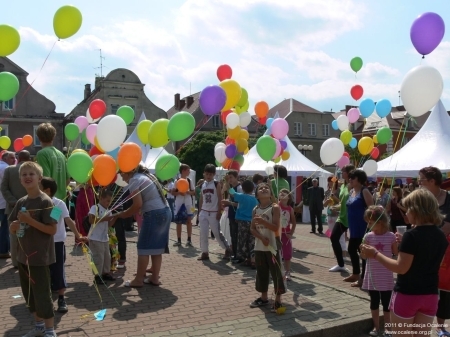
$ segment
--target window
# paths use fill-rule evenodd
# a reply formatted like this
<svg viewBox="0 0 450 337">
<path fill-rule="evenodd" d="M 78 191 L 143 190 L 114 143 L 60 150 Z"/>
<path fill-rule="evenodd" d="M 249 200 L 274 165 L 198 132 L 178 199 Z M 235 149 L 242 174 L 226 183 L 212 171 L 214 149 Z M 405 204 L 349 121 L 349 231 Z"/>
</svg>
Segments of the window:
<svg viewBox="0 0 450 337">
<path fill-rule="evenodd" d="M 312 136 L 316 136 L 316 124 L 314 123 L 308 123 L 309 135 Z"/>
<path fill-rule="evenodd" d="M 0 124 L 0 128 L 1 128 L 0 132 L 0 136 L 8 136 L 9 132 L 9 130 L 8 125 L 6 125 Z"/>
<path fill-rule="evenodd" d="M 324 137 L 328 137 L 329 135 L 329 125 L 327 124 L 323 124 L 322 127 L 322 134 Z"/>
<path fill-rule="evenodd" d="M 111 104 L 111 114 L 116 114 L 118 109 L 119 109 L 120 105 L 118 104 Z"/>
<path fill-rule="evenodd" d="M 220 126 L 220 119 L 219 115 L 214 115 L 212 119 L 213 127 L 215 128 L 219 128 Z"/>
<path fill-rule="evenodd" d="M 301 136 L 302 134 L 302 123 L 300 122 L 295 122 L 294 125 L 294 134 L 297 136 Z"/>
<path fill-rule="evenodd" d="M 387 147 L 386 151 L 391 154 L 393 153 L 393 141 L 392 139 L 387 143 Z"/>
<path fill-rule="evenodd" d="M 38 138 L 36 133 L 38 126 L 36 125 L 34 126 L 33 127 L 33 145 L 36 147 L 40 147 L 41 145 L 41 144 Z"/>
<path fill-rule="evenodd" d="M 4 101 L 2 105 L 3 110 L 12 110 L 14 107 L 15 99 L 13 98 L 7 101 Z"/>
</svg>

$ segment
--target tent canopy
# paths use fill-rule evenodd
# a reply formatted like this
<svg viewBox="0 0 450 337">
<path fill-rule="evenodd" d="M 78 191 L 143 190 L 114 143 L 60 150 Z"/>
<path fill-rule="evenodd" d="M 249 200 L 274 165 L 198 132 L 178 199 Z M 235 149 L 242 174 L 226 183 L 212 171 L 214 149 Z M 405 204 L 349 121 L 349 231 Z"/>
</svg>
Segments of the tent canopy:
<svg viewBox="0 0 450 337">
<path fill-rule="evenodd" d="M 430 166 L 434 166 L 438 168 L 443 172 L 450 172 L 450 152 L 447 147 L 450 142 L 450 118 L 446 110 L 441 101 L 439 101 L 432 111 L 422 128 L 418 132 L 407 144 L 394 154 L 378 163 L 377 175 L 381 177 L 417 177 L 419 170 L 424 167 Z"/>
</svg>

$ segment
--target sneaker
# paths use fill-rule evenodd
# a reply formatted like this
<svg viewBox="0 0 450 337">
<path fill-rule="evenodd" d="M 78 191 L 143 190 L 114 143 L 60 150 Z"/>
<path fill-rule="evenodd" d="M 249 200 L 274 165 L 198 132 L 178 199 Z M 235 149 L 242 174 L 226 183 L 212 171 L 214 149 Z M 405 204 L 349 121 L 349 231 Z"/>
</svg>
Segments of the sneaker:
<svg viewBox="0 0 450 337">
<path fill-rule="evenodd" d="M 369 336 L 379 336 L 379 331 L 375 329 L 373 329 L 373 330 L 369 332 Z"/>
<path fill-rule="evenodd" d="M 177 247 L 181 246 L 181 242 L 179 241 L 178 241 L 174 243 L 173 246 L 173 247 Z"/>
<path fill-rule="evenodd" d="M 110 274 L 104 274 L 103 276 L 102 274 L 102 279 L 105 280 L 110 281 L 114 281 L 117 279 L 115 278 Z"/>
<path fill-rule="evenodd" d="M 68 312 L 68 308 L 64 298 L 60 298 L 62 299 L 58 299 L 58 305 L 57 312 L 62 313 L 66 313 Z"/>
<path fill-rule="evenodd" d="M 54 332 L 48 332 L 43 335 L 45 337 L 57 337 L 56 333 Z"/>
<path fill-rule="evenodd" d="M 121 264 L 119 263 L 116 268 L 119 269 L 124 269 L 125 268 L 125 264 Z"/>
<path fill-rule="evenodd" d="M 258 298 L 254 301 L 251 304 L 250 302 L 250 307 L 252 308 L 261 307 L 269 304 L 269 300 L 262 300 L 262 298 L 260 297 Z"/>
<path fill-rule="evenodd" d="M 45 334 L 45 330 L 43 329 L 37 329 L 35 326 L 34 328 L 27 333 L 28 334 L 23 335 L 23 337 L 43 337 Z"/>
<path fill-rule="evenodd" d="M 98 275 L 96 275 L 93 282 L 94 284 L 101 285 L 104 283 L 106 284 L 106 280 L 102 280 Z"/>
<path fill-rule="evenodd" d="M 282 305 L 280 302 L 275 301 L 271 309 L 271 313 L 272 312 L 276 313 L 279 308 L 283 306 Z"/>
<path fill-rule="evenodd" d="M 348 270 L 344 267 L 341 267 L 338 265 L 335 266 L 329 269 L 329 272 L 337 272 L 346 271 Z"/>
<path fill-rule="evenodd" d="M 193 247 L 193 245 L 191 241 L 187 241 L 186 243 L 186 247 Z"/>
<path fill-rule="evenodd" d="M 287 281 L 291 281 L 291 275 L 289 271 L 286 271 L 285 274 L 285 280 Z"/>
</svg>

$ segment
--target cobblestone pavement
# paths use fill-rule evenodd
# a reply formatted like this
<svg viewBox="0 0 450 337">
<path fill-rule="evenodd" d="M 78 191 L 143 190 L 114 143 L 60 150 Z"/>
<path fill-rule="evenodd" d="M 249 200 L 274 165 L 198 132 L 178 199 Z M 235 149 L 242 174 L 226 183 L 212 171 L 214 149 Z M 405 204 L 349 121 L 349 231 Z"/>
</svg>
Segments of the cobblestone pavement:
<svg viewBox="0 0 450 337">
<path fill-rule="evenodd" d="M 270 307 L 250 309 L 248 304 L 259 296 L 254 289 L 255 271 L 250 268 L 233 264 L 222 259 L 223 253 L 215 240 L 210 239 L 210 261 L 204 262 L 195 260 L 199 254 L 199 227 L 194 227 L 192 240 L 195 247 L 185 247 L 187 233 L 183 232 L 183 244 L 180 248 L 170 247 L 170 255 L 164 255 L 160 287 L 147 285 L 139 289 L 124 288 L 123 282 L 132 278 L 136 268 L 136 248 L 137 232 L 127 232 L 128 247 L 127 268 L 115 273 L 117 280 L 99 288 L 99 294 L 92 283 L 92 275 L 86 258 L 79 247 L 73 247 L 73 234 L 68 232 L 66 270 L 68 285 L 66 296 L 69 312 L 63 315 L 57 313 L 55 319 L 58 336 L 256 336 L 357 336 L 361 333 L 367 333 L 371 327 L 368 297 L 366 293 L 342 281 L 346 273 L 331 273 L 327 270 L 336 263 L 327 237 L 309 233 L 310 225 L 300 223 L 297 227 L 292 264 L 292 281 L 288 283 L 288 292 L 282 297 L 287 309 L 285 315 L 277 315 L 270 312 Z M 0 260 L 0 318 L 0 330 L 4 336 L 21 336 L 29 330 L 33 322 L 21 294 L 17 272 L 9 260 Z M 103 321 L 96 321 L 92 313 L 104 308 L 108 310 Z M 175 225 L 171 224 L 170 245 L 176 240 Z"/>
</svg>

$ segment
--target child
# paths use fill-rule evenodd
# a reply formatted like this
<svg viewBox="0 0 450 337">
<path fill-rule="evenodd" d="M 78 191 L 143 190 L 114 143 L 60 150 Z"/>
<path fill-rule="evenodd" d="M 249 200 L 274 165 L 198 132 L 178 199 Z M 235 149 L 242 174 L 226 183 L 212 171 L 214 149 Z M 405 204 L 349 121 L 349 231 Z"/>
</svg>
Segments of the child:
<svg viewBox="0 0 450 337">
<path fill-rule="evenodd" d="M 209 260 L 209 249 L 208 245 L 209 235 L 209 229 L 210 227 L 220 246 L 225 250 L 225 254 L 224 258 L 230 258 L 232 252 L 227 241 L 220 230 L 219 220 L 220 220 L 222 210 L 221 201 L 221 189 L 219 183 L 213 179 L 216 173 L 216 167 L 211 164 L 206 164 L 204 171 L 204 178 L 205 180 L 202 186 L 199 207 L 200 244 L 200 246 L 202 253 L 198 260 Z"/>
<path fill-rule="evenodd" d="M 285 286 L 282 274 L 279 249 L 282 243 L 277 240 L 276 235 L 280 228 L 280 209 L 277 204 L 271 202 L 272 197 L 270 184 L 262 183 L 256 187 L 255 195 L 260 204 L 253 210 L 253 219 L 251 225 L 251 232 L 255 237 L 255 260 L 257 273 L 256 276 L 256 290 L 262 295 L 250 304 L 251 308 L 264 306 L 269 303 L 268 298 L 269 274 L 271 274 L 274 286 L 274 291 L 276 295 L 275 303 L 273 304 L 272 311 L 275 312 L 281 307 L 281 295 L 285 293 Z"/>
<path fill-rule="evenodd" d="M 174 188 L 171 193 L 175 197 L 174 208 L 175 221 L 177 225 L 176 229 L 177 235 L 177 242 L 175 242 L 173 246 L 181 246 L 181 240 L 182 224 L 185 220 L 186 223 L 188 240 L 187 241 L 186 246 L 192 247 L 191 237 L 192 235 L 192 220 L 194 211 L 193 198 L 195 191 L 192 187 L 191 181 L 188 177 L 190 173 L 190 167 L 186 164 L 181 164 L 179 169 L 180 175 L 180 179 L 186 179 L 189 184 L 189 190 L 184 193 L 178 191 L 178 189 Z M 182 219 L 181 214 L 185 211 L 187 216 L 186 220 Z"/>
<path fill-rule="evenodd" d="M 281 189 L 279 195 L 279 203 L 280 211 L 281 227 L 282 231 L 281 235 L 282 251 L 282 257 L 284 261 L 285 273 L 285 277 L 286 281 L 291 281 L 291 274 L 290 269 L 293 252 L 292 241 L 292 237 L 295 231 L 296 225 L 296 220 L 293 208 L 288 205 L 292 204 L 292 197 L 290 191 L 287 189 Z"/>
<path fill-rule="evenodd" d="M 370 299 L 370 306 L 372 317 L 374 324 L 374 329 L 368 334 L 372 336 L 378 336 L 380 332 L 379 317 L 379 310 L 380 298 L 383 308 L 385 326 L 390 327 L 390 315 L 389 304 L 394 284 L 393 272 L 384 267 L 382 264 L 374 259 L 367 259 L 367 263 L 362 288 L 369 291 Z M 364 215 L 364 219 L 368 223 L 368 227 L 372 231 L 365 235 L 364 243 L 376 247 L 379 253 L 385 256 L 390 257 L 398 254 L 398 248 L 395 235 L 389 231 L 389 222 L 383 207 L 379 206 L 369 206 Z"/>
<path fill-rule="evenodd" d="M 37 336 L 52 337 L 56 336 L 54 329 L 54 315 L 50 283 L 49 266 L 55 262 L 55 248 L 53 236 L 57 230 L 57 220 L 53 212 L 53 202 L 39 187 L 43 171 L 39 164 L 29 161 L 22 164 L 19 170 L 20 180 L 27 192 L 26 196 L 18 200 L 9 218 L 12 222 L 10 226 L 10 232 L 16 235 L 18 240 L 18 251 L 17 257 L 20 281 L 22 292 L 30 311 L 35 317 L 35 327 L 25 336 Z"/>
<path fill-rule="evenodd" d="M 248 266 L 255 268 L 254 260 L 252 260 L 252 253 L 254 249 L 255 241 L 254 237 L 250 231 L 253 209 L 257 206 L 258 202 L 253 194 L 254 186 L 252 181 L 247 180 L 242 183 L 242 189 L 244 193 L 236 193 L 233 187 L 229 188 L 229 193 L 233 196 L 233 200 L 238 203 L 235 219 L 238 225 L 238 231 L 236 260 L 239 262 L 245 261 Z"/>
<path fill-rule="evenodd" d="M 102 273 L 101 278 L 99 274 L 95 275 L 94 283 L 101 284 L 106 280 L 113 281 L 116 279 L 110 274 L 111 258 L 109 247 L 108 229 L 115 224 L 116 217 L 112 216 L 108 210 L 112 197 L 112 191 L 103 188 L 100 193 L 99 203 L 92 206 L 89 212 L 89 221 L 92 226 L 88 235 L 89 241 L 89 246 L 92 254 L 92 258 L 98 273 Z"/>
<path fill-rule="evenodd" d="M 70 217 L 66 204 L 61 200 L 55 197 L 54 196 L 57 190 L 57 185 L 55 180 L 49 177 L 43 177 L 40 184 L 40 190 L 53 199 L 52 200 L 55 208 L 54 213 L 59 214 L 56 232 L 54 236 L 54 242 L 56 262 L 50 265 L 51 290 L 58 292 L 58 306 L 57 311 L 61 313 L 66 313 L 68 310 L 64 297 L 65 292 L 67 285 L 65 277 L 65 270 L 64 265 L 66 257 L 65 245 L 66 233 L 66 224 L 74 234 L 77 241 L 87 241 L 87 239 L 82 237 L 77 230 L 75 223 Z"/>
</svg>

